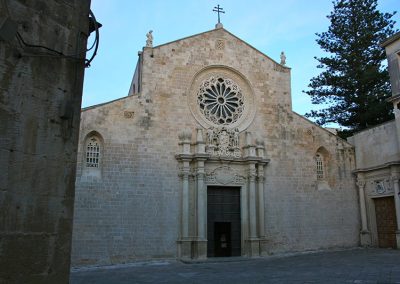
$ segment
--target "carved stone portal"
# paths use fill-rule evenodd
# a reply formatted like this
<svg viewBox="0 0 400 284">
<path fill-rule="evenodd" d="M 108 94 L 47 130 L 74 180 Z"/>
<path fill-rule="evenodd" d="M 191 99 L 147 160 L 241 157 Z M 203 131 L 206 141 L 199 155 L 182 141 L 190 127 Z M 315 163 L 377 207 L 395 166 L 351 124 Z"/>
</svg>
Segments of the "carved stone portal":
<svg viewBox="0 0 400 284">
<path fill-rule="evenodd" d="M 264 154 L 265 149 L 263 140 L 253 141 L 250 132 L 246 132 L 246 138 L 244 142 L 243 151 L 239 147 L 239 127 L 227 127 L 223 125 L 207 128 L 205 140 L 203 138 L 203 128 L 196 128 L 196 139 L 192 136 L 193 131 L 187 130 L 182 131 L 179 135 L 180 152 L 176 155 L 179 165 L 181 184 L 181 221 L 178 241 L 178 257 L 185 259 L 191 258 L 202 259 L 207 258 L 207 247 L 208 243 L 207 234 L 208 217 L 207 204 L 207 192 L 209 186 L 216 186 L 240 188 L 241 240 L 241 255 L 251 257 L 266 254 L 265 242 L 264 199 L 264 169 L 269 161 Z M 215 156 L 224 158 L 215 160 Z"/>
<path fill-rule="evenodd" d="M 207 130 L 207 144 L 206 151 L 210 156 L 217 157 L 224 157 L 241 158 L 241 151 L 239 147 L 239 131 L 237 128 L 233 129 L 228 129 L 225 127 L 214 128 L 212 127 Z"/>
</svg>

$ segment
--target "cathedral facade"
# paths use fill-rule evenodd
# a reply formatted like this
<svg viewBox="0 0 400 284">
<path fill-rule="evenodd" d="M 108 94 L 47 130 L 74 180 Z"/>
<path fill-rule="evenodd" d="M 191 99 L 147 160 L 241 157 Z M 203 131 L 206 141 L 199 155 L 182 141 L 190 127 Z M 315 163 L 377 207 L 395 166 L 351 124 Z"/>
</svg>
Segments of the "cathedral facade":
<svg viewBox="0 0 400 284">
<path fill-rule="evenodd" d="M 290 81 L 291 71 L 284 63 L 280 64 L 220 26 L 213 30 L 161 45 L 153 47 L 151 33 L 139 59 L 128 96 L 111 102 L 83 109 L 81 121 L 76 189 L 72 264 L 76 265 L 120 263 L 143 259 L 168 258 L 197 259 L 222 256 L 264 256 L 278 253 L 359 246 L 360 219 L 357 186 L 352 172 L 355 168 L 354 146 L 292 111 Z"/>
</svg>

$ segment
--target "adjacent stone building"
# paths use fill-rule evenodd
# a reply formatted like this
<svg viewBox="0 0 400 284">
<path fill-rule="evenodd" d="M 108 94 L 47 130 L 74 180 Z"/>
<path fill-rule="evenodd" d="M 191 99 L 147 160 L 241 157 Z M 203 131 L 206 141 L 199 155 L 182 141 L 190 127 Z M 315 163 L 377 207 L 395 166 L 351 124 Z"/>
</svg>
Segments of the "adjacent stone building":
<svg viewBox="0 0 400 284">
<path fill-rule="evenodd" d="M 83 109 L 79 142 L 73 242 L 73 265 L 122 263 L 139 259 L 160 258 L 202 258 L 218 256 L 261 256 L 278 253 L 342 247 L 353 247 L 359 244 L 360 219 L 356 184 L 352 172 L 355 168 L 354 147 L 334 134 L 318 126 L 292 111 L 290 80 L 291 69 L 257 50 L 219 25 L 216 29 L 158 46 L 152 47 L 152 33 L 148 34 L 147 46 L 141 52 L 128 96 L 111 102 Z"/>
<path fill-rule="evenodd" d="M 385 41 L 382 45 L 386 50 L 387 57 L 392 89 L 392 96 L 390 99 L 394 106 L 395 119 L 386 123 L 358 133 L 348 140 L 355 146 L 356 152 L 356 168 L 355 173 L 357 177 L 357 185 L 359 188 L 361 221 L 362 221 L 361 244 L 365 246 L 372 246 L 400 248 L 400 194 L 399 190 L 400 168 L 400 150 L 399 146 L 400 138 L 400 32 Z"/>
</svg>

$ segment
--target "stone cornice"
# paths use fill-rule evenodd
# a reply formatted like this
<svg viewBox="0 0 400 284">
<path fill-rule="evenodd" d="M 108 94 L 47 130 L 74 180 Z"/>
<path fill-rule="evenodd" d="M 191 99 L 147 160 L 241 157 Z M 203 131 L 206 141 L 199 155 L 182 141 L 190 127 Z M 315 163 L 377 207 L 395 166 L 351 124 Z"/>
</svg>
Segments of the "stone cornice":
<svg viewBox="0 0 400 284">
<path fill-rule="evenodd" d="M 369 172 L 371 171 L 378 170 L 382 169 L 389 168 L 392 166 L 400 166 L 400 161 L 392 161 L 390 162 L 376 166 L 366 168 L 362 168 L 354 170 L 353 173 L 353 174 Z"/>
<path fill-rule="evenodd" d="M 176 154 L 175 157 L 178 161 L 191 161 L 193 159 L 193 155 L 191 154 Z"/>
<path fill-rule="evenodd" d="M 384 48 L 392 43 L 397 40 L 400 39 L 400 32 L 398 32 L 388 38 L 383 42 L 379 45 L 383 48 Z"/>
<path fill-rule="evenodd" d="M 205 160 L 209 159 L 210 155 L 211 154 L 205 153 L 195 153 L 197 154 L 193 154 L 193 159 L 196 160 Z"/>
<path fill-rule="evenodd" d="M 193 161 L 200 160 L 212 162 L 221 162 L 238 163 L 246 163 L 246 164 L 250 162 L 265 165 L 269 163 L 270 159 L 263 158 L 254 156 L 250 156 L 241 158 L 223 157 L 212 157 L 211 158 L 209 154 L 176 154 L 175 157 L 178 161 Z"/>
<path fill-rule="evenodd" d="M 261 158 L 259 157 L 247 157 L 239 158 L 221 157 L 212 157 L 207 160 L 210 162 L 221 162 L 240 163 L 244 163 L 253 162 L 261 164 L 265 164 L 264 165 L 269 163 L 270 159 Z"/>
<path fill-rule="evenodd" d="M 395 94 L 397 95 L 394 95 L 390 97 L 387 99 L 385 100 L 388 102 L 394 102 L 400 100 L 400 94 Z"/>
</svg>

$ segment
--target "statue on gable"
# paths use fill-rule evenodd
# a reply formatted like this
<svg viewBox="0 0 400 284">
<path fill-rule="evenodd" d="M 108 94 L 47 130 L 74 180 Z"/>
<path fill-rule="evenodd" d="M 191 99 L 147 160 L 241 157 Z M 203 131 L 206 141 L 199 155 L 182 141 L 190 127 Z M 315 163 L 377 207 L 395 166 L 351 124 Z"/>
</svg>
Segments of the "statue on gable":
<svg viewBox="0 0 400 284">
<path fill-rule="evenodd" d="M 280 61 L 281 59 L 280 64 L 282 65 L 286 65 L 286 56 L 284 52 L 282 51 L 280 55 Z"/>
<path fill-rule="evenodd" d="M 146 35 L 147 38 L 146 43 L 146 47 L 153 47 L 153 37 L 152 32 L 154 31 L 150 30 Z"/>
</svg>

